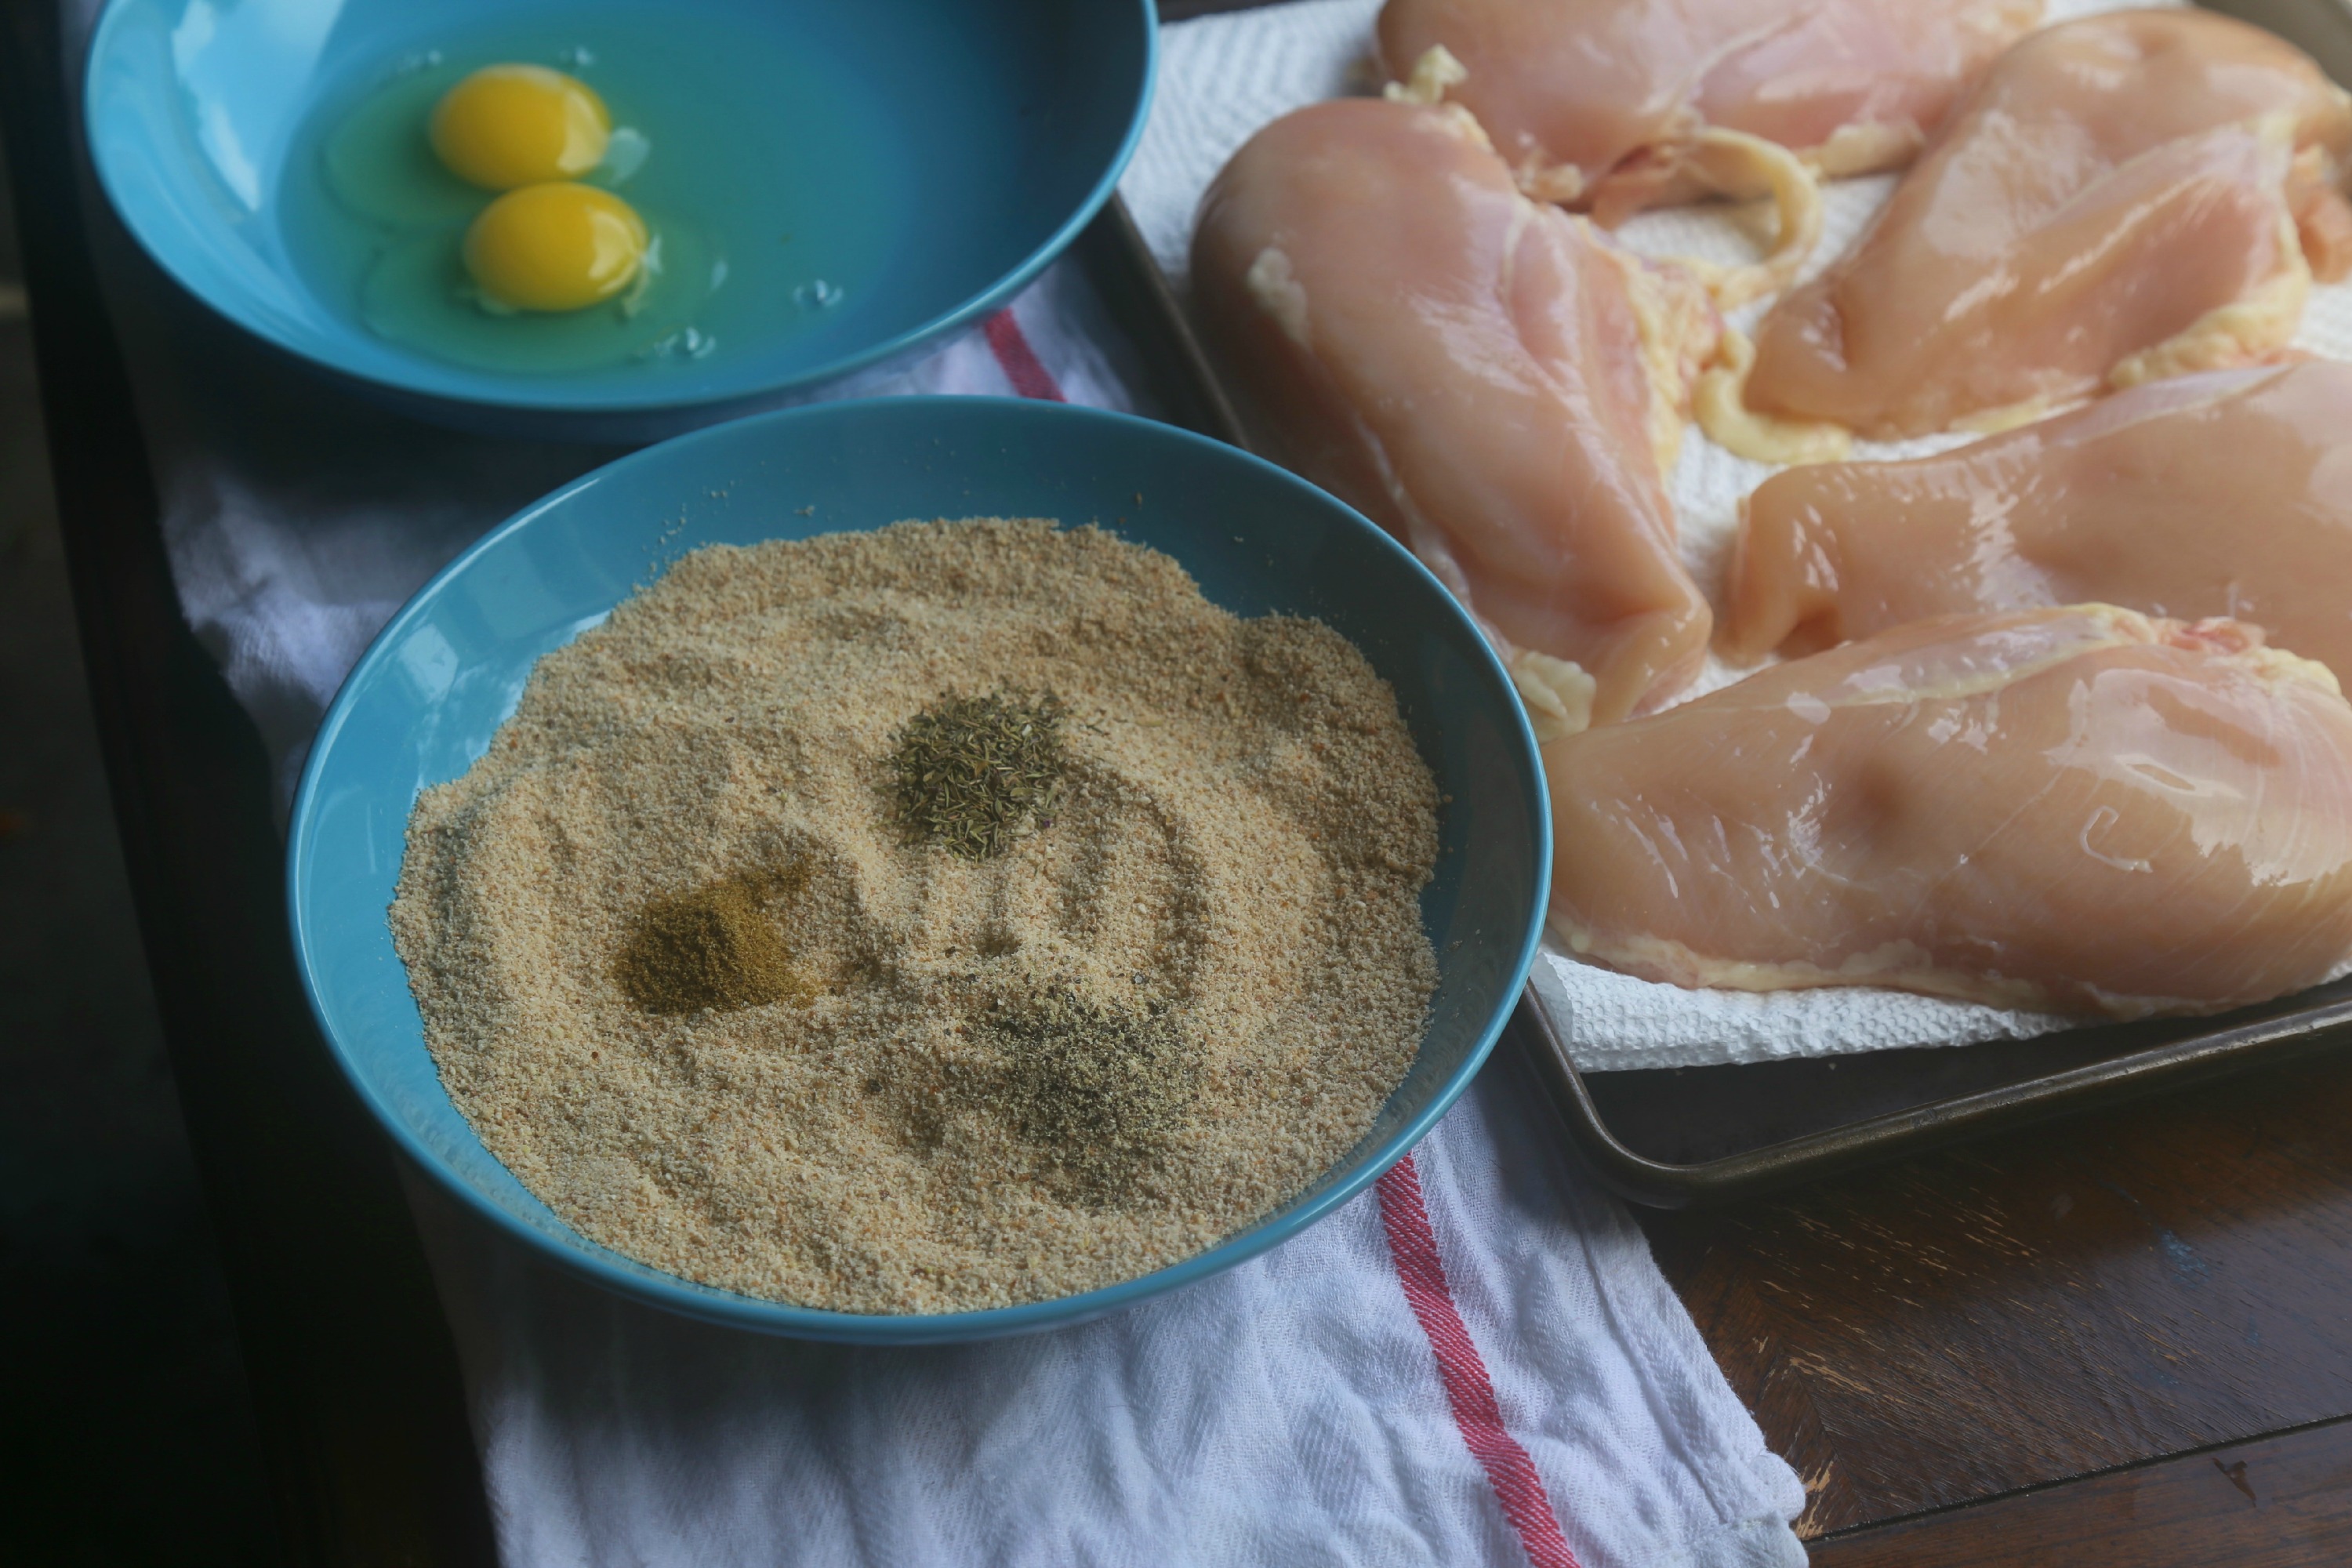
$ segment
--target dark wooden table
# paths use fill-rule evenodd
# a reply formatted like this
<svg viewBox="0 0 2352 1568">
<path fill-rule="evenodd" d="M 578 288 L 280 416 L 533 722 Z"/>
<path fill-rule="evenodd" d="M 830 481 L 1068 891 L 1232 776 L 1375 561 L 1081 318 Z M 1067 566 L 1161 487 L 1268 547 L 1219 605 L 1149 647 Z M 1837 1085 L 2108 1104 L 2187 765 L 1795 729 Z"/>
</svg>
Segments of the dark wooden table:
<svg viewBox="0 0 2352 1568">
<path fill-rule="evenodd" d="M 2091 1565 L 2331 1564 L 2352 1561 L 2352 1060 L 2314 1061 L 1842 1179 L 1728 1212 L 1644 1216 L 1657 1255 L 1770 1442 L 1805 1475 L 1811 1503 L 1801 1525 L 1822 1568 L 2019 1563 Z M 16 186 L 55 472 L 93 694 L 176 1075 L 217 1229 L 282 1500 L 289 1561 L 337 1564 L 488 1564 L 493 1555 L 451 1351 L 388 1152 L 329 1064 L 299 994 L 287 939 L 260 740 L 179 616 L 157 527 L 156 499 L 92 260 L 67 114 L 54 0 L 0 0 L 0 123 Z M 1165 4 L 1170 16 L 1224 5 Z"/>
<path fill-rule="evenodd" d="M 152 479 L 92 258 L 61 60 L 58 0 L 0 0 L 0 126 L 14 188 L 55 489 L 92 700 L 173 1074 L 229 1288 L 277 1491 L 287 1562 L 390 1568 L 496 1562 L 451 1346 L 388 1147 L 332 1066 L 314 1029 L 294 969 L 282 898 L 282 846 L 271 814 L 269 769 L 259 736 L 181 616 L 165 557 Z"/>
<path fill-rule="evenodd" d="M 1769 1440 L 1803 1475 L 1811 1501 L 1801 1525 L 1823 1568 L 2029 1563 L 2079 1564 L 2341 1563 L 2352 1558 L 2352 1061 L 2335 1057 L 1871 1171 L 1729 1211 L 1644 1216 L 1655 1253 Z"/>
</svg>

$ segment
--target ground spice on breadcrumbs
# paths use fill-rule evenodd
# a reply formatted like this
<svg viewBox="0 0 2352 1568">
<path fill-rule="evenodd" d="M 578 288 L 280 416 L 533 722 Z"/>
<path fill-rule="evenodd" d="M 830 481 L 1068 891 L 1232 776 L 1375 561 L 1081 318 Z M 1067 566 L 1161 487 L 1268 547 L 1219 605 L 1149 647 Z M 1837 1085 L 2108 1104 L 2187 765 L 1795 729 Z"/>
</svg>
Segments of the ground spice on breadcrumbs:
<svg viewBox="0 0 2352 1568">
<path fill-rule="evenodd" d="M 864 1313 L 948 1312 L 1049 1298 L 1113 1283 L 1197 1254 L 1298 1192 L 1365 1132 L 1415 1052 L 1436 971 L 1417 904 L 1436 857 L 1436 793 L 1384 683 L 1344 637 L 1309 619 L 1235 617 L 1208 604 L 1173 560 L 1092 528 L 979 519 L 695 552 L 536 669 L 516 713 L 466 775 L 419 798 L 390 920 L 444 1084 L 490 1151 L 569 1223 L 617 1251 L 698 1281 L 783 1301 Z M 904 742 L 920 714 L 973 714 L 1007 694 L 1052 694 L 1053 789 L 1007 813 L 977 856 L 908 829 Z"/>
</svg>

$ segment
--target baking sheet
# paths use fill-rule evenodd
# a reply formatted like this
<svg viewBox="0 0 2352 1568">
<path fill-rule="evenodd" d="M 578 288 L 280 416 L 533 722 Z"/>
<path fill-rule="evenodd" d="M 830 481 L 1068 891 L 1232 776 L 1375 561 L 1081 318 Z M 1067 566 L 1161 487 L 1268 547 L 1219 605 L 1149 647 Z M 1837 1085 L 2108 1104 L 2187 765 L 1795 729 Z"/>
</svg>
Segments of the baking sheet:
<svg viewBox="0 0 2352 1568">
<path fill-rule="evenodd" d="M 2082 1021 L 1868 987 L 1755 994 L 1686 990 L 1614 973 L 1546 947 L 1530 979 L 1537 998 L 1582 1071 L 1700 1066 L 2028 1038 Z M 1296 0 L 1163 27 L 1161 72 L 1152 118 L 1120 188 L 1139 231 L 1181 299 L 1188 280 L 1187 250 L 1199 198 L 1223 163 L 1259 127 L 1304 103 L 1377 88 L 1370 39 L 1381 0 Z M 1742 498 L 1775 468 L 1717 448 L 1691 426 L 1671 481 L 1685 563 L 1717 604 Z M 1643 214 L 1619 229 L 1617 237 L 1643 254 L 1735 263 L 1756 256 L 1771 220 L 1769 204 L 1710 205 Z M 1885 201 L 1900 176 L 1889 174 L 1829 183 L 1824 188 L 1823 236 L 1803 275 L 1812 276 L 1838 257 Z M 2295 345 L 2329 357 L 2352 359 L 2352 284 L 2315 286 Z M 1895 444 L 1857 443 L 1856 458 L 1895 458 L 1948 449 L 1972 437 L 1950 434 Z M 2114 0 L 2049 0 L 2050 21 L 2129 7 Z M 1743 673 L 1713 658 L 1685 698 L 1726 685 Z M 1770 302 L 1762 300 L 1727 314 L 1732 324 L 1750 329 Z"/>
</svg>

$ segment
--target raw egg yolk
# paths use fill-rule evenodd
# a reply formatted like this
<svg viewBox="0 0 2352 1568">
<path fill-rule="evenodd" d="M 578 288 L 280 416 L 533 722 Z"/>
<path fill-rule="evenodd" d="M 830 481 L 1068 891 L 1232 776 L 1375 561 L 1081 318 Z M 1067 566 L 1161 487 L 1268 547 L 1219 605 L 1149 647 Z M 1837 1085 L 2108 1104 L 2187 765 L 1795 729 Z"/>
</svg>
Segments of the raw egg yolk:
<svg viewBox="0 0 2352 1568">
<path fill-rule="evenodd" d="M 503 64 L 479 68 L 451 88 L 438 101 L 430 118 L 429 137 L 437 156 L 452 173 L 478 186 L 502 191 L 538 183 L 574 179 L 593 168 L 604 159 L 612 130 L 607 107 L 592 89 L 571 76 L 538 65 Z"/>
<path fill-rule="evenodd" d="M 491 203 L 468 227 L 462 248 L 466 266 L 479 288 L 494 301 L 520 310 L 571 311 L 610 299 L 629 286 L 644 261 L 649 237 L 642 218 L 627 203 L 607 191 L 574 183 L 549 183 L 512 190 Z"/>
</svg>

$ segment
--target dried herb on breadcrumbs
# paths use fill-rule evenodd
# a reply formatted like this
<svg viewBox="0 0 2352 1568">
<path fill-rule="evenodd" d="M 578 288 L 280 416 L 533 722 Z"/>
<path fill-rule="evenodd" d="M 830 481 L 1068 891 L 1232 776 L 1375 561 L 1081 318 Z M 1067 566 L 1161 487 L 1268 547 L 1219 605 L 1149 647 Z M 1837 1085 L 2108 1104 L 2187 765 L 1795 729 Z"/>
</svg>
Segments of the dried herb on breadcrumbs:
<svg viewBox="0 0 2352 1568">
<path fill-rule="evenodd" d="M 1092 1206 L 1113 1202 L 1181 1125 L 1197 1097 L 1202 1054 L 1164 1000 L 1138 1008 L 1092 1004 L 1066 984 L 998 997 L 983 1019 L 983 1026 L 1002 1046 L 1009 1061 L 1000 1101 L 1022 1137 L 1045 1152 L 1072 1195 Z"/>
<path fill-rule="evenodd" d="M 613 963 L 614 979 L 635 1005 L 646 1013 L 664 1016 L 740 1009 L 787 999 L 807 1000 L 813 988 L 799 975 L 768 905 L 792 892 L 804 879 L 804 868 L 795 867 L 782 872 L 740 874 L 692 891 L 650 900 L 631 919 L 628 938 Z"/>
<path fill-rule="evenodd" d="M 1066 709 L 1051 692 L 1033 699 L 999 690 L 977 697 L 947 697 L 917 713 L 896 735 L 889 763 L 891 788 L 898 821 L 910 841 L 930 842 L 967 859 L 982 860 L 1001 855 L 1033 826 L 1048 826 L 1060 794 L 1066 761 L 1062 732 Z"/>
</svg>

